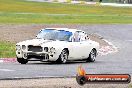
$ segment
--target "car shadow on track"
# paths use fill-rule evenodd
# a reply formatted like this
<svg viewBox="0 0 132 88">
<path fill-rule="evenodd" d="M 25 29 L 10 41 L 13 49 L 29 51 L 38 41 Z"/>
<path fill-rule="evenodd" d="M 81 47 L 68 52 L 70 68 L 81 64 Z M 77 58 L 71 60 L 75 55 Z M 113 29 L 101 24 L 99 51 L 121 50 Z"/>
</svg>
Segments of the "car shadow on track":
<svg viewBox="0 0 132 88">
<path fill-rule="evenodd" d="M 55 62 L 29 62 L 28 65 L 66 65 L 79 64 L 89 64 L 100 63 L 98 61 L 92 62 L 80 61 L 68 61 L 67 63 L 63 64 L 62 64 Z"/>
</svg>

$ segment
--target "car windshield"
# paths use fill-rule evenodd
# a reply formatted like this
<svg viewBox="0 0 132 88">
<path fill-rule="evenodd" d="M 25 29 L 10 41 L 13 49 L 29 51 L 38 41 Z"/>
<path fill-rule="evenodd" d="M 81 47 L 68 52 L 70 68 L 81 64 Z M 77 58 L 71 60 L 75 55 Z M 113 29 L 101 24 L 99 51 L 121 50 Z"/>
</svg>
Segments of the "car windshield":
<svg viewBox="0 0 132 88">
<path fill-rule="evenodd" d="M 37 36 L 37 38 L 42 38 L 48 40 L 56 40 L 65 41 L 69 41 L 70 37 L 72 36 L 72 32 L 67 31 L 63 30 L 59 30 L 49 29 L 44 29 L 46 30 L 41 30 Z"/>
</svg>

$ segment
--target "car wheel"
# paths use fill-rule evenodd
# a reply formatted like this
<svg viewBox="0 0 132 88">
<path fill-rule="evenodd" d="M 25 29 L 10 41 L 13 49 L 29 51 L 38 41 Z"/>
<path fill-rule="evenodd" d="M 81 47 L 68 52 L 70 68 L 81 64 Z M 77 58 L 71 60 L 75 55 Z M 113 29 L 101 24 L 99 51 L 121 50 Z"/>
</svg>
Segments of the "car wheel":
<svg viewBox="0 0 132 88">
<path fill-rule="evenodd" d="M 57 62 L 62 63 L 66 63 L 68 59 L 68 53 L 66 49 L 63 49 L 60 55 L 59 56 L 58 60 L 57 61 Z"/>
<path fill-rule="evenodd" d="M 28 60 L 27 60 L 23 58 L 17 58 L 17 61 L 22 64 L 24 64 L 28 63 Z"/>
<path fill-rule="evenodd" d="M 97 53 L 96 49 L 92 49 L 87 60 L 87 62 L 94 62 L 96 57 Z"/>
</svg>

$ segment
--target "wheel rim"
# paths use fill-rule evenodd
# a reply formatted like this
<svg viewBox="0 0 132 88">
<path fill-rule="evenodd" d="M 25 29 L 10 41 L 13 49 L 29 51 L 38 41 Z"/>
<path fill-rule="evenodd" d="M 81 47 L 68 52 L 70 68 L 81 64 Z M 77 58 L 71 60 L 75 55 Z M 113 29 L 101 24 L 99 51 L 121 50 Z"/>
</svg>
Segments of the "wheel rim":
<svg viewBox="0 0 132 88">
<path fill-rule="evenodd" d="M 68 58 L 68 57 L 67 53 L 64 49 L 61 54 L 61 59 L 64 64 L 67 60 Z"/>
<path fill-rule="evenodd" d="M 90 54 L 92 60 L 94 61 L 96 57 L 96 54 L 94 50 L 92 50 Z"/>
</svg>

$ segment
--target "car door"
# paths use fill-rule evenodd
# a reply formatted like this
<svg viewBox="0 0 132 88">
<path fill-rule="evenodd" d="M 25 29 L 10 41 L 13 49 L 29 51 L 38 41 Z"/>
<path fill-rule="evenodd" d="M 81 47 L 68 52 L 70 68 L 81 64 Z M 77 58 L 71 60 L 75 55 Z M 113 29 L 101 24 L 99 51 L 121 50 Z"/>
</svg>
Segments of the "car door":
<svg viewBox="0 0 132 88">
<path fill-rule="evenodd" d="M 81 52 L 82 50 L 82 46 L 80 46 L 80 42 L 79 33 L 77 32 L 75 32 L 72 37 L 71 40 L 73 41 L 69 42 L 68 46 L 69 44 L 69 58 L 73 59 L 71 60 L 80 59 L 82 56 Z"/>
<path fill-rule="evenodd" d="M 84 43 L 80 41 L 81 38 L 79 37 L 81 37 L 79 33 L 81 32 L 78 31 L 76 33 L 75 31 L 72 41 L 73 42 L 69 42 L 69 58 L 70 58 L 74 60 L 76 59 L 80 59 L 84 58 L 85 54 L 84 52 L 85 50 L 85 43 Z"/>
<path fill-rule="evenodd" d="M 81 56 L 82 59 L 87 58 L 88 58 L 90 51 L 91 51 L 92 43 L 89 41 L 88 36 L 85 32 L 81 31 L 79 32 L 80 40 L 80 45 L 82 48 L 81 47 L 82 54 L 81 52 L 82 56 L 81 54 L 82 58 Z"/>
<path fill-rule="evenodd" d="M 83 48 L 80 46 L 80 42 L 69 42 L 69 58 L 72 60 L 76 60 L 81 58 L 82 56 L 81 52 L 83 51 L 81 49 Z"/>
<path fill-rule="evenodd" d="M 81 51 L 83 51 L 82 58 L 88 58 L 90 53 L 92 49 L 92 42 L 91 44 L 90 40 L 85 40 L 87 41 L 81 41 L 81 45 L 83 46 L 83 50 Z"/>
</svg>

